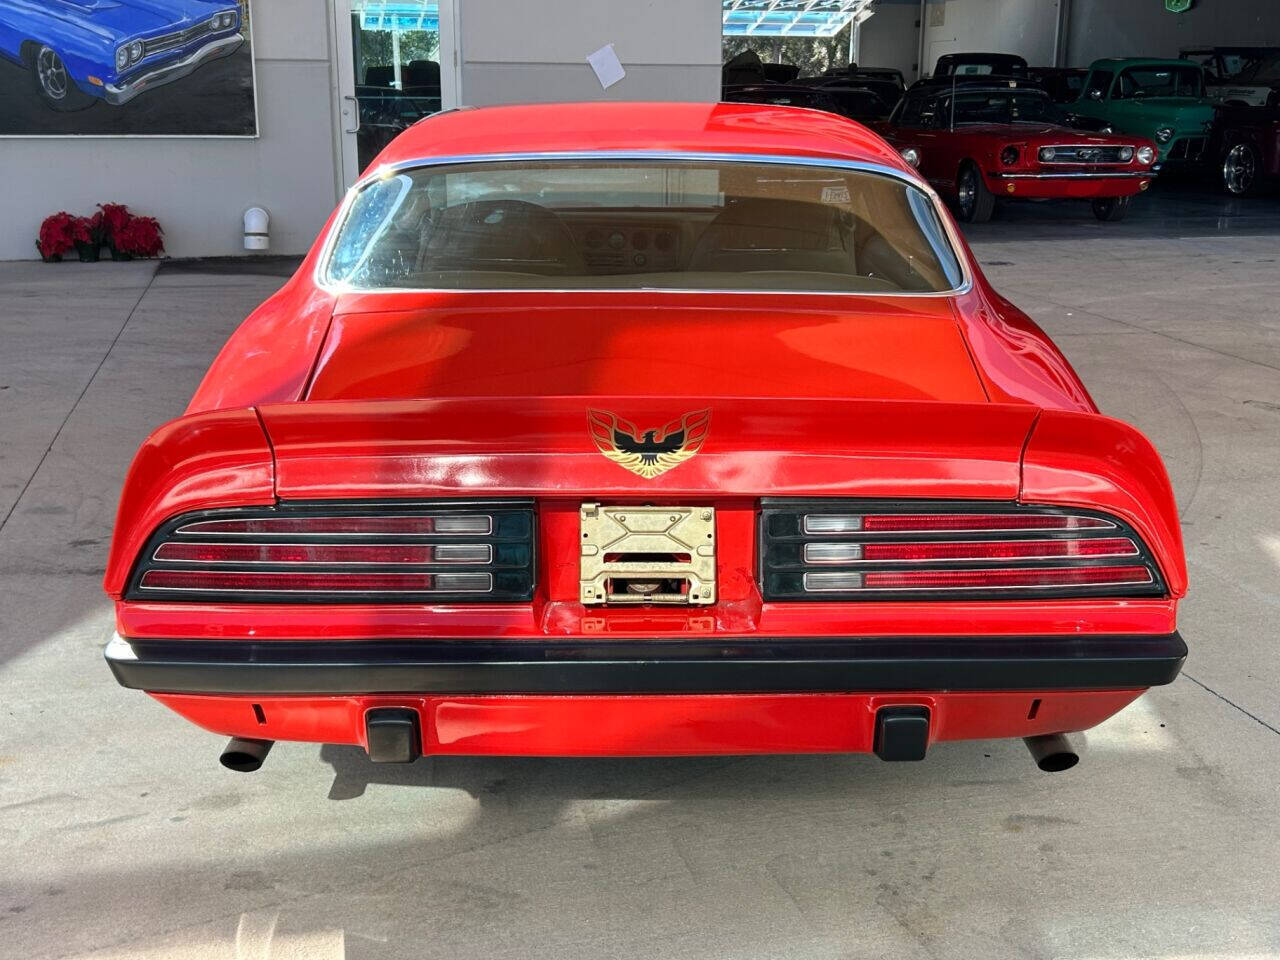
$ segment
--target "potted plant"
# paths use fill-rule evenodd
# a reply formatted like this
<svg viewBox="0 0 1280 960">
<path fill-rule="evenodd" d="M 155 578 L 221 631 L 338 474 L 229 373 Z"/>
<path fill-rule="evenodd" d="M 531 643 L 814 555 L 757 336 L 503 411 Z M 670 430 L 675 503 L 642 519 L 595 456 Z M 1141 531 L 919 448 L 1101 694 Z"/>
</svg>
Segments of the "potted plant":
<svg viewBox="0 0 1280 960">
<path fill-rule="evenodd" d="M 132 258 L 128 253 L 121 250 L 116 238 L 133 217 L 125 204 L 106 203 L 98 205 L 102 237 L 103 241 L 109 248 L 113 260 L 128 260 Z"/>
<path fill-rule="evenodd" d="M 100 248 L 102 244 L 102 215 L 98 213 L 90 217 L 74 217 L 71 224 L 71 236 L 81 262 L 97 262 L 99 258 Z"/>
<path fill-rule="evenodd" d="M 58 262 L 62 260 L 63 255 L 75 248 L 74 229 L 75 217 L 63 210 L 45 218 L 40 227 L 36 244 L 44 262 Z"/>
<path fill-rule="evenodd" d="M 131 216 L 115 234 L 113 248 L 131 257 L 139 257 L 148 258 L 157 256 L 163 252 L 162 230 L 156 218 Z"/>
</svg>

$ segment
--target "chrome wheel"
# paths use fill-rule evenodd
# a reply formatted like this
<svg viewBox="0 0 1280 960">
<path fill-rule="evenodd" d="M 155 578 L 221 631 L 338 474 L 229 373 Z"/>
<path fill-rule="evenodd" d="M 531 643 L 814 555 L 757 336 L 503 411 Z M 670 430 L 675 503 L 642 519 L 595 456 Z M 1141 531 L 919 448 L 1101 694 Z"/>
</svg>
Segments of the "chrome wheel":
<svg viewBox="0 0 1280 960">
<path fill-rule="evenodd" d="M 58 54 L 47 46 L 40 48 L 36 58 L 36 75 L 42 91 L 47 98 L 53 101 L 61 101 L 66 98 L 68 90 L 68 81 L 66 69 Z"/>
<path fill-rule="evenodd" d="M 1252 146 L 1248 144 L 1238 144 L 1229 151 L 1223 163 L 1222 175 L 1225 188 L 1232 195 L 1241 196 L 1249 194 L 1253 189 L 1257 181 L 1257 158 Z"/>
<path fill-rule="evenodd" d="M 963 219 L 969 219 L 972 215 L 976 205 L 977 193 L 976 175 L 970 167 L 961 173 L 957 187 L 957 203 Z"/>
</svg>

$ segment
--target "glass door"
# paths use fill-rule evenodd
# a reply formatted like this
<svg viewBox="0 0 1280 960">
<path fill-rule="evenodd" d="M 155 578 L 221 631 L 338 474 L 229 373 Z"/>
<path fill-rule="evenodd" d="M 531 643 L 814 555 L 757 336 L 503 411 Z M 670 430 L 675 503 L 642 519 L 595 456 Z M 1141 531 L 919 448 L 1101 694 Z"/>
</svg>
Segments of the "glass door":
<svg viewBox="0 0 1280 960">
<path fill-rule="evenodd" d="M 337 77 L 341 95 L 340 112 L 344 178 L 349 185 L 397 134 L 419 120 L 442 109 L 456 105 L 455 0 L 338 0 L 335 7 L 338 60 Z"/>
</svg>

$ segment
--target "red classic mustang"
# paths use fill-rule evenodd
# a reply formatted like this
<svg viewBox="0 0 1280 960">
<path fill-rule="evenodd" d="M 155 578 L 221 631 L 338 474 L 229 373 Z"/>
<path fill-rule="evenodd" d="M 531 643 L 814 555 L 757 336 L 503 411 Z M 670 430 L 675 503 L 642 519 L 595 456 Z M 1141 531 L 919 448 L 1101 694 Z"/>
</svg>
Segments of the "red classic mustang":
<svg viewBox="0 0 1280 960">
<path fill-rule="evenodd" d="M 946 196 L 954 200 L 958 216 L 965 222 L 987 222 L 1000 199 L 1090 199 L 1094 216 L 1103 221 L 1122 220 L 1134 195 L 1147 188 L 1155 175 L 1156 144 L 1141 137 L 1085 132 L 1067 127 L 1060 109 L 1045 91 L 1020 80 L 996 80 L 984 77 L 965 82 L 931 81 L 914 84 L 885 125 L 886 136 L 913 159 L 923 175 Z"/>
<path fill-rule="evenodd" d="M 232 336 L 183 415 L 144 443 L 126 481 L 104 586 L 116 601 L 117 631 L 105 654 L 117 678 L 230 741 L 223 763 L 255 770 L 275 739 L 361 745 L 375 761 L 410 761 L 423 754 L 650 755 L 873 751 L 887 760 L 920 759 L 935 741 L 1022 736 L 1047 770 L 1075 762 L 1062 733 L 1090 728 L 1178 672 L 1187 651 L 1174 622 L 1187 579 L 1174 500 L 1159 455 L 1134 428 L 1101 416 L 1062 354 L 1028 318 L 990 288 L 936 195 L 887 143 L 861 126 L 830 114 L 768 106 L 669 104 L 539 105 L 453 111 L 422 121 L 396 139 L 346 198 L 298 273 Z"/>
</svg>

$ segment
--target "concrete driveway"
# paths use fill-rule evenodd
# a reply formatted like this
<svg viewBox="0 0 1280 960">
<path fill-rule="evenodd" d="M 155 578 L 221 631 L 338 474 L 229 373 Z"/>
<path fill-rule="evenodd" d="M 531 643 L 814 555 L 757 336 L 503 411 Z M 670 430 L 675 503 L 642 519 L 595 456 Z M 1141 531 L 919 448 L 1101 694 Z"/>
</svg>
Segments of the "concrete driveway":
<svg viewBox="0 0 1280 960">
<path fill-rule="evenodd" d="M 1211 197 L 1146 197 L 1142 213 L 1116 231 L 1079 211 L 1026 207 L 974 232 L 974 246 L 996 284 L 1055 335 L 1106 411 L 1146 429 L 1167 459 L 1182 510 L 1193 581 L 1182 624 L 1193 653 L 1182 676 L 1082 738 L 1083 762 L 1068 774 L 1040 774 L 1017 741 L 941 745 L 921 764 L 890 765 L 865 757 L 783 757 L 645 760 L 435 759 L 404 768 L 373 767 L 357 749 L 282 743 L 252 777 L 219 767 L 220 739 L 189 726 L 144 696 L 117 688 L 100 658 L 112 617 L 98 583 L 122 475 L 138 442 L 158 422 L 179 413 L 219 344 L 242 317 L 282 281 L 268 266 L 232 273 L 202 266 L 0 264 L 0 927 L 0 956 L 38 958 L 582 958 L 1248 958 L 1280 956 L 1280 655 L 1280 268 L 1280 202 L 1267 198 L 1235 211 Z"/>
</svg>

